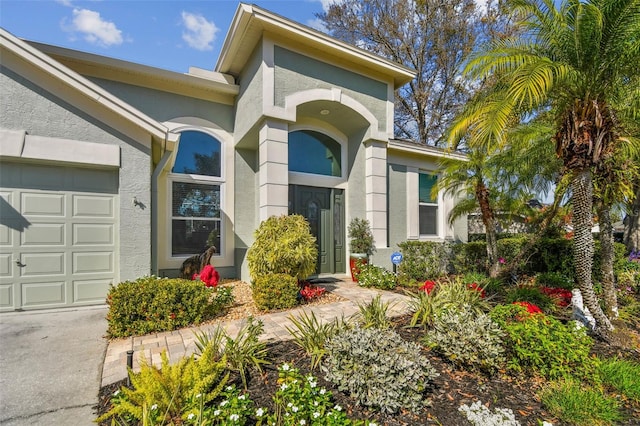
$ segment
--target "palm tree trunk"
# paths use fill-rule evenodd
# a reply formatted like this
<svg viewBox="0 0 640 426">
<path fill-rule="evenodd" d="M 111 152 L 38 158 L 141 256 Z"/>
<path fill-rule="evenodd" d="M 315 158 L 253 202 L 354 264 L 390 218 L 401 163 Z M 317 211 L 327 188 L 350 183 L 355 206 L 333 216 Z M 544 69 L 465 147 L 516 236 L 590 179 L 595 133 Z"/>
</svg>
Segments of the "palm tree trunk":
<svg viewBox="0 0 640 426">
<path fill-rule="evenodd" d="M 489 276 L 493 278 L 498 276 L 500 267 L 498 255 L 496 230 L 494 214 L 490 204 L 489 195 L 489 191 L 481 180 L 476 186 L 476 197 L 478 201 L 481 213 L 482 220 L 485 228 L 487 255 L 489 268 Z"/>
<path fill-rule="evenodd" d="M 601 263 L 602 281 L 604 293 L 605 313 L 610 320 L 618 318 L 617 300 L 615 284 L 615 279 L 613 267 L 615 254 L 614 249 L 613 227 L 610 214 L 610 207 L 600 200 L 597 205 L 600 228 L 601 256 Z"/>
<path fill-rule="evenodd" d="M 583 169 L 578 171 L 571 184 L 572 191 L 574 239 L 573 252 L 578 284 L 585 304 L 596 321 L 595 333 L 605 336 L 613 327 L 611 323 L 601 308 L 594 290 L 592 280 L 592 272 L 594 249 L 594 244 L 592 232 L 592 218 L 593 196 L 592 177 L 590 169 Z"/>
</svg>

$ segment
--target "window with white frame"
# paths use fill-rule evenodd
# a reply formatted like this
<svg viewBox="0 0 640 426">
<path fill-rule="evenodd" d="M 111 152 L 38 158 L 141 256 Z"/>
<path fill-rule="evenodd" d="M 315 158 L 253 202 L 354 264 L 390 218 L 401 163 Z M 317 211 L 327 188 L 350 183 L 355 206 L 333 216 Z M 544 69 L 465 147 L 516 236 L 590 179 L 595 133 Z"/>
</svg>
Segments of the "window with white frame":
<svg viewBox="0 0 640 426">
<path fill-rule="evenodd" d="M 432 195 L 432 190 L 437 181 L 437 176 L 435 175 L 424 173 L 419 173 L 419 233 L 421 236 L 426 235 L 438 235 L 438 229 L 437 222 L 438 214 L 438 202 L 437 195 Z"/>
<path fill-rule="evenodd" d="M 188 130 L 180 133 L 178 147 L 170 177 L 171 231 L 171 257 L 182 257 L 201 253 L 209 246 L 215 246 L 218 253 L 222 253 L 221 242 L 221 196 L 223 184 L 222 173 L 221 153 L 222 147 L 220 141 L 208 133 L 194 130 Z"/>
</svg>

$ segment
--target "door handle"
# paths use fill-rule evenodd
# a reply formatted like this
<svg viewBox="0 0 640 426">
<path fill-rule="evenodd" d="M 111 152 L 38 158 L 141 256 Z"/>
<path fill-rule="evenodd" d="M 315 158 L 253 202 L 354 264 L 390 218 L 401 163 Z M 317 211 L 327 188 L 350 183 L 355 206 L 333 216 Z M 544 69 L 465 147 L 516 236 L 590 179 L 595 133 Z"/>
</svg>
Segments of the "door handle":
<svg viewBox="0 0 640 426">
<path fill-rule="evenodd" d="M 18 267 L 23 267 L 27 266 L 26 264 L 20 263 L 22 262 L 18 259 L 16 259 L 15 262 Z"/>
</svg>

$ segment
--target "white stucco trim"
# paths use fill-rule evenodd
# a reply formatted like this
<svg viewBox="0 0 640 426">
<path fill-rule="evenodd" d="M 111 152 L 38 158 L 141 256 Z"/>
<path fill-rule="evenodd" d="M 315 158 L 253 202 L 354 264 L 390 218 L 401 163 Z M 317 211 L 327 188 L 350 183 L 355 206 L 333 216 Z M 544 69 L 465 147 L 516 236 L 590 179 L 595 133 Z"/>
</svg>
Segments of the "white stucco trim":
<svg viewBox="0 0 640 426">
<path fill-rule="evenodd" d="M 288 131 L 288 123 L 268 119 L 260 129 L 258 141 L 259 163 L 258 179 L 259 193 L 259 222 L 263 221 L 272 216 L 288 215 Z"/>
<path fill-rule="evenodd" d="M 303 104 L 316 101 L 330 101 L 339 103 L 353 110 L 363 117 L 369 124 L 367 131 L 362 140 L 372 139 L 383 140 L 389 139 L 387 133 L 379 130 L 377 118 L 362 104 L 353 98 L 347 95 L 340 88 L 325 89 L 317 88 L 302 91 L 289 95 L 285 99 L 285 116 L 288 121 L 296 122 L 297 107 Z"/>
<path fill-rule="evenodd" d="M 40 161 L 92 166 L 119 168 L 121 164 L 120 160 L 120 146 L 112 145 L 83 141 L 50 137 L 30 135 L 23 131 L 0 130 L 0 157 Z"/>
</svg>

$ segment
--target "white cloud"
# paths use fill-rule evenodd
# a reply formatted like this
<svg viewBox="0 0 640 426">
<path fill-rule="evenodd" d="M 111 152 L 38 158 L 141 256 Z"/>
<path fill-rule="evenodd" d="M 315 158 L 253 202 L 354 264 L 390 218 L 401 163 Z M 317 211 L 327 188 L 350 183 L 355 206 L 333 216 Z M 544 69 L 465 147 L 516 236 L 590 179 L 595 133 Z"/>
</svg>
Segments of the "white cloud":
<svg viewBox="0 0 640 426">
<path fill-rule="evenodd" d="M 62 5 L 67 7 L 71 7 L 72 5 L 72 1 L 70 0 L 56 0 L 56 2 Z"/>
<path fill-rule="evenodd" d="M 343 1 L 341 0 L 318 0 L 322 5 L 324 12 L 328 12 L 330 5 L 335 4 L 339 4 Z"/>
<path fill-rule="evenodd" d="M 84 34 L 84 38 L 89 42 L 105 46 L 118 45 L 123 43 L 122 31 L 118 29 L 114 23 L 104 20 L 98 12 L 85 9 L 73 9 L 73 18 L 70 30 Z"/>
<path fill-rule="evenodd" d="M 213 49 L 212 44 L 216 37 L 216 34 L 219 30 L 213 22 L 209 22 L 201 15 L 200 15 L 182 11 L 182 23 L 186 29 L 182 36 L 183 40 L 191 47 L 197 50 L 205 51 L 209 51 Z"/>
<path fill-rule="evenodd" d="M 326 33 L 328 32 L 326 26 L 322 20 L 318 18 L 314 18 L 316 19 L 311 19 L 306 22 L 306 25 L 316 30 Z"/>
</svg>

